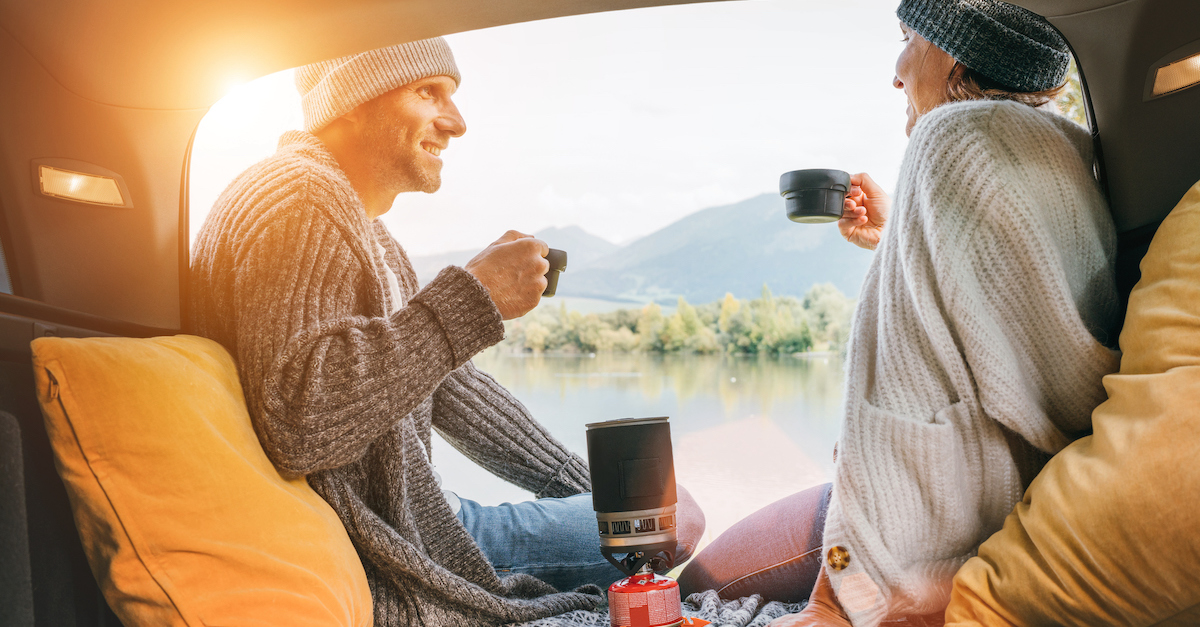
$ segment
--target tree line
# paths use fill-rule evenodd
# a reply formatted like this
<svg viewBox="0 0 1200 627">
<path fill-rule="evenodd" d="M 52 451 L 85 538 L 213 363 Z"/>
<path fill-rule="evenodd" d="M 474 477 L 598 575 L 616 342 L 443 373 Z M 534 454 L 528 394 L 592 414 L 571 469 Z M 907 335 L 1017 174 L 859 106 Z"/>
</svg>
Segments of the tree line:
<svg viewBox="0 0 1200 627">
<path fill-rule="evenodd" d="M 537 352 L 550 351 L 606 352 L 788 354 L 817 350 L 841 351 L 847 341 L 854 302 L 831 284 L 817 284 L 801 298 L 773 295 L 765 284 L 760 298 L 749 300 L 738 299 L 728 292 L 722 300 L 694 306 L 680 296 L 674 313 L 666 314 L 657 303 L 650 303 L 640 309 L 622 309 L 605 313 L 584 313 L 568 310 L 564 301 L 557 307 L 540 307 L 522 318 L 506 322 L 506 337 L 501 345 L 512 350 Z"/>
</svg>

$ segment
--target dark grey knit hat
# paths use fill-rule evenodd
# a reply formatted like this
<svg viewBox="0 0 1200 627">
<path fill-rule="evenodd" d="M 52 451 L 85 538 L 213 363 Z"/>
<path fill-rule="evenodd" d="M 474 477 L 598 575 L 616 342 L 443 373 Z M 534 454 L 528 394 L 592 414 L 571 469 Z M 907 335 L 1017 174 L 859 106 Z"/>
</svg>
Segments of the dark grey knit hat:
<svg viewBox="0 0 1200 627">
<path fill-rule="evenodd" d="M 896 14 L 902 22 L 967 67 L 1008 89 L 1024 92 L 1040 91 L 1057 87 L 1065 79 L 1070 59 L 1069 47 L 1060 34 L 1042 17 L 1030 11 L 999 0 L 902 0 Z"/>
</svg>

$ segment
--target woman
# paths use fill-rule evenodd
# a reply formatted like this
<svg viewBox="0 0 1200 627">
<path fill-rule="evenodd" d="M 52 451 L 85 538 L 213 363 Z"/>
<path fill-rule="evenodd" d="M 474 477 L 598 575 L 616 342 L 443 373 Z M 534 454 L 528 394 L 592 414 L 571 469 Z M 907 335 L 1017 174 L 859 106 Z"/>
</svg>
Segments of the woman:
<svg viewBox="0 0 1200 627">
<path fill-rule="evenodd" d="M 777 621 L 778 625 L 838 624 L 875 625 L 890 617 L 936 617 L 945 609 L 954 572 L 1002 522 L 1044 460 L 1090 428 L 1090 411 L 1106 398 L 1100 379 L 1117 368 L 1117 355 L 1104 345 L 1119 310 L 1113 280 L 1114 228 L 1092 172 L 1092 141 L 1087 131 L 1044 107 L 1061 89 L 1069 60 L 1067 43 L 1040 16 L 997 0 L 904 0 L 897 11 L 906 45 L 897 62 L 894 84 L 908 96 L 908 144 L 892 212 L 888 196 L 865 174 L 856 175 L 839 226 L 847 241 L 878 251 L 860 295 L 847 362 L 845 422 L 837 451 L 835 481 L 777 502 L 736 525 L 697 557 L 679 579 L 685 593 L 715 587 L 727 598 L 753 593 L 791 602 L 812 596 L 806 612 Z"/>
</svg>

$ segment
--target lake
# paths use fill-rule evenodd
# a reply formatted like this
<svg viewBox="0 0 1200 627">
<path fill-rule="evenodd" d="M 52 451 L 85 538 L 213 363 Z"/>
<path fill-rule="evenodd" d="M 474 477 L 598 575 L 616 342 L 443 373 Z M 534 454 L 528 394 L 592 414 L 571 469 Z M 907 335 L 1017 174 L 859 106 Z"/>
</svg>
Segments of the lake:
<svg viewBox="0 0 1200 627">
<path fill-rule="evenodd" d="M 586 460 L 585 424 L 618 418 L 664 416 L 670 417 L 677 481 L 689 489 L 707 515 L 706 541 L 747 515 L 780 498 L 830 480 L 833 467 L 832 450 L 840 430 L 843 396 L 842 359 L 835 354 L 815 354 L 796 357 L 622 354 L 514 354 L 492 349 L 477 356 L 473 362 L 510 390 L 554 436 Z M 532 495 L 501 480 L 475 465 L 435 435 L 433 458 L 446 488 L 487 505 L 530 499 Z"/>
</svg>

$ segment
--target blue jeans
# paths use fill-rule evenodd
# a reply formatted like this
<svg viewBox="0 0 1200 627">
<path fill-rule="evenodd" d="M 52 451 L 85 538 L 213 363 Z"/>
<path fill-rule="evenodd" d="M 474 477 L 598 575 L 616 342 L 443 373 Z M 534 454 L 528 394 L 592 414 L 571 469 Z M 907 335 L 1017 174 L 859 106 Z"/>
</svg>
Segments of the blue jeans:
<svg viewBox="0 0 1200 627">
<path fill-rule="evenodd" d="M 561 591 L 570 591 L 586 584 L 594 584 L 605 590 L 614 582 L 626 576 L 601 555 L 597 523 L 590 492 L 563 498 L 545 498 L 513 504 L 507 503 L 496 506 L 486 506 L 462 497 L 458 517 L 501 577 L 511 573 L 525 573 L 549 583 Z M 703 517 L 700 515 L 699 532 L 688 532 L 683 529 L 683 520 L 687 507 L 681 494 L 679 544 L 676 564 L 680 564 L 690 556 L 703 529 Z"/>
<path fill-rule="evenodd" d="M 832 484 L 824 484 L 784 498 L 759 510 L 731 527 L 699 553 L 681 574 L 678 581 L 683 595 L 715 589 L 721 598 L 734 599 L 760 593 L 766 600 L 793 603 L 808 599 L 820 570 L 823 532 Z"/>
</svg>

